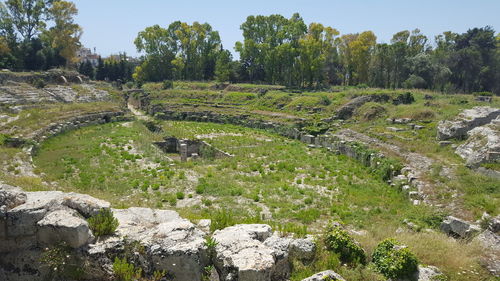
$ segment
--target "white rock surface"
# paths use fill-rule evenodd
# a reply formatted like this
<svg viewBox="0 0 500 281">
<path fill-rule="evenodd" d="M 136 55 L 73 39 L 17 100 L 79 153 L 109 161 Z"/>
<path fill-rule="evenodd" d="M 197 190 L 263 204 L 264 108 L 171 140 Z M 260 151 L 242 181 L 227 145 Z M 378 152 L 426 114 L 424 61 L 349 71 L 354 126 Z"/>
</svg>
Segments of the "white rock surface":
<svg viewBox="0 0 500 281">
<path fill-rule="evenodd" d="M 494 122 L 487 125 L 475 128 L 467 133 L 469 137 L 466 142 L 457 147 L 456 153 L 466 161 L 466 165 L 470 167 L 477 167 L 480 163 L 494 162 L 500 159 L 500 119 L 495 119 Z"/>
<path fill-rule="evenodd" d="M 42 220 L 38 221 L 37 226 L 38 227 L 37 236 L 39 242 L 44 244 L 53 245 L 57 244 L 61 242 L 66 242 L 71 248 L 78 248 L 87 244 L 94 239 L 89 227 L 87 221 L 80 216 L 75 210 L 56 210 L 46 215 Z"/>
<path fill-rule="evenodd" d="M 327 270 L 327 271 L 320 272 L 308 278 L 301 280 L 304 281 L 320 281 L 329 280 L 333 281 L 334 280 L 345 281 L 345 279 L 341 276 L 335 272 L 331 270 Z"/>
<path fill-rule="evenodd" d="M 447 120 L 439 122 L 438 127 L 438 140 L 445 140 L 455 138 L 464 138 L 467 136 L 467 132 L 475 128 L 489 123 L 500 115 L 500 109 L 486 106 L 484 107 L 476 107 L 462 111 L 454 120 Z"/>
<path fill-rule="evenodd" d="M 413 279 L 413 280 L 420 281 L 432 281 L 436 280 L 437 277 L 442 275 L 442 273 L 437 267 L 431 266 L 426 266 L 426 267 L 419 265 L 418 270 Z"/>
</svg>

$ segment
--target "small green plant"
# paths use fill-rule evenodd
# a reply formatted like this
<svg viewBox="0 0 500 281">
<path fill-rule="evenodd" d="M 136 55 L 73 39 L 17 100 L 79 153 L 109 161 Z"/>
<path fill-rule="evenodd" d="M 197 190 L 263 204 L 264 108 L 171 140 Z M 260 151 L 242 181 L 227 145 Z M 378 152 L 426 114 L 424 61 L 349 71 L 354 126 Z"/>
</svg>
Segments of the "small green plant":
<svg viewBox="0 0 500 281">
<path fill-rule="evenodd" d="M 89 226 L 93 233 L 97 237 L 113 234 L 117 228 L 119 224 L 118 220 L 114 217 L 112 211 L 107 208 L 102 208 L 97 215 L 93 216 L 88 219 Z"/>
<path fill-rule="evenodd" d="M 216 230 L 225 228 L 233 225 L 236 223 L 232 212 L 224 208 L 223 209 L 217 210 L 212 216 L 212 222 L 210 228 L 211 232 Z"/>
<path fill-rule="evenodd" d="M 387 278 L 395 279 L 404 278 L 409 278 L 417 271 L 419 262 L 415 255 L 405 246 L 401 245 L 394 239 L 387 239 L 383 241 L 376 247 L 372 256 L 372 260 L 377 270 Z"/>
<path fill-rule="evenodd" d="M 113 269 L 116 279 L 116 280 L 123 281 L 134 281 L 140 279 L 142 275 L 142 269 L 140 268 L 136 268 L 134 265 L 127 262 L 126 258 L 121 259 L 117 257 L 116 257 L 113 264 Z"/>
<path fill-rule="evenodd" d="M 493 96 L 493 93 L 491 92 L 484 91 L 482 92 L 474 92 L 473 95 L 476 96 Z"/>
<path fill-rule="evenodd" d="M 207 237 L 205 242 L 204 243 L 204 244 L 207 248 L 210 252 L 210 250 L 214 250 L 218 243 L 213 237 Z"/>
<path fill-rule="evenodd" d="M 38 89 L 42 89 L 46 87 L 47 86 L 46 82 L 42 79 L 37 79 L 32 82 L 32 83 L 34 87 Z"/>
<path fill-rule="evenodd" d="M 176 198 L 179 200 L 183 200 L 185 198 L 185 194 L 182 192 L 177 192 L 176 194 Z"/>
<path fill-rule="evenodd" d="M 172 80 L 164 80 L 162 83 L 162 89 L 167 90 L 167 89 L 171 89 L 173 88 L 173 84 Z"/>
<path fill-rule="evenodd" d="M 347 231 L 343 229 L 341 225 L 332 225 L 328 227 L 325 237 L 325 242 L 327 249 L 334 252 L 339 254 L 342 261 L 348 263 L 364 263 L 366 259 L 366 255 L 365 252 L 357 242 L 351 237 Z"/>
</svg>

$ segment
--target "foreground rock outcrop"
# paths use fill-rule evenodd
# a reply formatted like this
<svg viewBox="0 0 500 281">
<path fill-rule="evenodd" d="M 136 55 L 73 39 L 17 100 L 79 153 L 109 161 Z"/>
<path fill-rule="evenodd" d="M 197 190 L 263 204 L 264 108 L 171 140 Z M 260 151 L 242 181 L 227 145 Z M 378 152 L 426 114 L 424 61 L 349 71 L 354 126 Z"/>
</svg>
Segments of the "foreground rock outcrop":
<svg viewBox="0 0 500 281">
<path fill-rule="evenodd" d="M 485 125 L 489 123 L 500 115 L 500 109 L 496 108 L 488 107 L 476 107 L 466 110 L 461 113 L 453 120 L 449 120 L 441 121 L 438 125 L 438 140 L 446 140 L 455 138 L 462 139 L 466 137 L 468 132 L 477 127 Z"/>
<path fill-rule="evenodd" d="M 314 256 L 315 250 L 315 244 L 309 239 L 298 239 L 282 238 L 273 234 L 270 226 L 259 224 L 251 224 L 249 225 L 237 225 L 223 229 L 214 233 L 213 237 L 218 244 L 215 249 L 216 254 L 215 265 L 219 272 L 221 280 L 257 281 L 274 280 L 286 280 L 290 272 L 290 258 L 310 260 Z"/>
<path fill-rule="evenodd" d="M 215 244 L 210 245 L 206 239 L 208 234 L 189 221 L 180 217 L 177 212 L 144 208 L 112 209 L 113 213 L 120 224 L 112 236 L 95 238 L 91 231 L 87 219 L 110 207 L 109 203 L 87 195 L 55 191 L 39 192 L 24 192 L 18 188 L 1 184 L 0 189 L 0 280 L 44 280 L 54 270 L 42 262 L 45 252 L 59 246 L 63 243 L 71 249 L 71 254 L 85 272 L 85 280 L 114 280 L 113 263 L 116 257 L 126 257 L 127 261 L 142 269 L 144 275 L 149 276 L 156 271 L 163 271 L 175 280 L 186 281 L 201 280 L 207 274 L 206 267 L 213 264 L 221 280 L 256 281 L 279 281 L 288 279 L 291 267 L 291 258 L 308 261 L 315 257 L 315 243 L 310 239 L 295 239 L 277 236 L 268 225 L 258 224 L 233 226 L 215 232 L 212 237 Z"/>
<path fill-rule="evenodd" d="M 468 137 L 465 143 L 457 147 L 456 153 L 466 161 L 466 165 L 470 167 L 476 167 L 481 164 L 498 161 L 500 158 L 500 118 L 497 118 L 489 124 L 472 129 L 467 133 Z"/>
</svg>

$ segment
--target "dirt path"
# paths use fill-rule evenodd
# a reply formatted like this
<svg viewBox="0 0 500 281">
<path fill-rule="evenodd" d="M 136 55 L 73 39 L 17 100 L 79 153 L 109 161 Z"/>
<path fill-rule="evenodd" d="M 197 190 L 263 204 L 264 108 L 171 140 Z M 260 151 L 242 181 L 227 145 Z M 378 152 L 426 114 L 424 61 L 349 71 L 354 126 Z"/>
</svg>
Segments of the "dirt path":
<svg viewBox="0 0 500 281">
<path fill-rule="evenodd" d="M 152 117 L 151 117 L 147 115 L 135 108 L 134 108 L 132 104 L 128 103 L 127 106 L 127 107 L 137 119 L 147 121 L 152 121 Z"/>
</svg>

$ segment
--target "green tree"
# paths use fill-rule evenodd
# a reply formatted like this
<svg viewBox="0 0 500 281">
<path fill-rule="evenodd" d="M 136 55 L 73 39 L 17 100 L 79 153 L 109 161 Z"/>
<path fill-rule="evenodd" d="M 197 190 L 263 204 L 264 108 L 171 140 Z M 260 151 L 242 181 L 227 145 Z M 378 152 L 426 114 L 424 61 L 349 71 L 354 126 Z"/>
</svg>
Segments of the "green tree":
<svg viewBox="0 0 500 281">
<path fill-rule="evenodd" d="M 79 13 L 74 3 L 66 1 L 56 1 L 48 10 L 48 15 L 55 23 L 53 27 L 43 32 L 42 37 L 47 43 L 50 48 L 59 50 L 59 53 L 66 61 L 67 66 L 76 62 L 76 52 L 81 46 L 80 39 L 82 32 L 82 28 L 74 22 L 74 17 Z"/>
<path fill-rule="evenodd" d="M 232 57 L 231 53 L 227 50 L 222 50 L 219 54 L 216 62 L 215 71 L 215 77 L 218 82 L 226 82 L 230 80 L 232 72 Z"/>
</svg>

